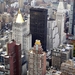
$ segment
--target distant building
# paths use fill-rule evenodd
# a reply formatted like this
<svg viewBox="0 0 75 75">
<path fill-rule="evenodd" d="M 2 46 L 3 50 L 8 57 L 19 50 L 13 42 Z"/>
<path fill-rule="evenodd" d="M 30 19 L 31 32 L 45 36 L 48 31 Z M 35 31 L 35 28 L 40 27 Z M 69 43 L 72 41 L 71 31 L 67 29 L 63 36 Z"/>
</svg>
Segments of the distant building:
<svg viewBox="0 0 75 75">
<path fill-rule="evenodd" d="M 30 8 L 30 32 L 32 35 L 32 46 L 34 46 L 35 40 L 38 39 L 41 41 L 42 46 L 45 51 L 46 51 L 47 45 L 47 9 L 43 8 Z"/>
<path fill-rule="evenodd" d="M 73 59 L 74 47 L 74 46 L 70 44 L 66 44 L 65 47 L 66 45 L 65 49 L 70 50 L 70 59 Z"/>
<path fill-rule="evenodd" d="M 56 20 L 56 24 L 58 28 L 59 38 L 59 45 L 63 43 L 64 41 L 65 43 L 66 38 L 66 34 L 64 32 L 64 27 L 65 19 L 65 15 L 64 6 L 62 1 L 60 1 L 57 9 Z"/>
<path fill-rule="evenodd" d="M 40 40 L 36 40 L 34 47 L 28 52 L 28 68 L 27 75 L 45 75 L 46 73 L 46 53 L 43 51 L 42 46 Z"/>
<path fill-rule="evenodd" d="M 33 8 L 36 4 L 36 1 L 34 0 L 31 1 L 31 5 Z"/>
<path fill-rule="evenodd" d="M 9 61 L 9 57 L 10 56 L 6 55 L 4 57 L 4 62 L 5 70 L 5 74 L 10 75 L 10 66 Z"/>
<path fill-rule="evenodd" d="M 9 58 L 10 70 L 10 75 L 21 75 L 22 68 L 21 65 L 21 45 L 20 44 L 16 44 L 16 42 L 15 41 L 11 41 L 11 42 L 7 44 L 8 52 Z"/>
<path fill-rule="evenodd" d="M 2 0 L 0 0 L 0 11 L 1 13 L 4 12 L 6 4 L 6 2 Z"/>
<path fill-rule="evenodd" d="M 58 2 L 58 0 L 51 0 L 51 2 Z"/>
<path fill-rule="evenodd" d="M 18 0 L 19 4 L 19 8 L 23 8 L 24 2 L 24 0 Z"/>
<path fill-rule="evenodd" d="M 75 66 L 73 61 L 71 60 L 69 60 L 61 64 L 61 69 L 62 75 L 75 75 Z"/>
<path fill-rule="evenodd" d="M 7 54 L 7 49 L 1 48 L 0 49 L 0 75 L 10 75 L 10 67 L 9 60 L 9 56 Z"/>
<path fill-rule="evenodd" d="M 5 33 L 4 31 L 4 36 L 6 36 L 10 42 L 12 39 L 12 31 L 6 31 Z"/>
<path fill-rule="evenodd" d="M 9 13 L 5 12 L 2 14 L 2 20 L 6 21 L 4 22 L 6 23 L 13 22 L 13 19 Z"/>
<path fill-rule="evenodd" d="M 4 44 L 5 46 L 8 41 L 8 39 L 5 35 L 5 37 L 0 38 L 0 42 L 3 49 Z"/>
<path fill-rule="evenodd" d="M 52 58 L 52 66 L 56 68 L 56 69 L 60 69 L 61 63 L 65 62 L 65 61 L 73 58 L 73 49 L 71 49 L 72 46 L 71 46 L 64 45 L 60 46 L 57 48 L 53 50 L 52 50 L 51 54 Z"/>
</svg>

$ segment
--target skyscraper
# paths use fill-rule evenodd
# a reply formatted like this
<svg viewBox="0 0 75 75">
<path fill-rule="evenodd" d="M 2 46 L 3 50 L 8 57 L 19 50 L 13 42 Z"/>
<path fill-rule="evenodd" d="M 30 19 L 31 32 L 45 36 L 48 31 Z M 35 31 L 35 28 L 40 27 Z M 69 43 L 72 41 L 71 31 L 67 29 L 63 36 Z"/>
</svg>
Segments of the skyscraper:
<svg viewBox="0 0 75 75">
<path fill-rule="evenodd" d="M 46 48 L 47 44 L 46 45 L 47 39 L 47 9 L 41 8 L 30 8 L 30 32 L 32 35 L 32 47 L 34 44 L 36 39 L 39 39 L 41 42 L 43 48 L 46 52 Z"/>
<path fill-rule="evenodd" d="M 34 47 L 28 52 L 28 70 L 27 75 L 45 75 L 46 71 L 46 54 L 43 50 L 41 45 L 40 40 L 36 40 Z"/>
<path fill-rule="evenodd" d="M 64 41 L 65 43 L 66 35 L 64 32 L 64 28 L 65 16 L 65 11 L 64 6 L 62 1 L 60 1 L 57 9 L 56 19 L 56 23 L 58 28 L 59 38 L 59 44 L 63 43 Z"/>
<path fill-rule="evenodd" d="M 21 48 L 22 52 L 23 52 L 29 49 L 30 47 L 31 49 L 31 43 L 30 39 L 31 41 L 31 36 L 29 32 L 29 26 L 27 25 L 27 21 L 24 21 L 22 16 L 20 10 L 19 10 L 16 20 L 17 21 L 13 24 L 12 31 L 13 31 L 12 36 L 12 40 L 13 38 L 16 42 L 17 43 L 21 43 Z M 27 46 L 28 46 L 28 47 L 27 48 Z"/>
<path fill-rule="evenodd" d="M 22 68 L 21 67 L 21 45 L 20 44 L 16 44 L 16 42 L 15 41 L 11 41 L 11 42 L 7 44 L 8 52 L 9 58 L 10 70 L 10 75 L 21 75 Z"/>
<path fill-rule="evenodd" d="M 70 24 L 69 25 L 69 33 L 75 35 L 75 0 L 72 0 L 71 3 L 71 8 L 69 18 L 70 16 L 69 21 Z"/>
</svg>

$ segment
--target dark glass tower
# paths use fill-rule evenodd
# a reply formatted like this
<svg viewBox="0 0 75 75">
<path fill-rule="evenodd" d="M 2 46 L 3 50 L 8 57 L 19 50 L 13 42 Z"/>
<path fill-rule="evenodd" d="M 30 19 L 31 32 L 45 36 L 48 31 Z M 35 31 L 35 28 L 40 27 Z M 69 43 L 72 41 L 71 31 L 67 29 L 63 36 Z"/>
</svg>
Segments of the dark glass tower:
<svg viewBox="0 0 75 75">
<path fill-rule="evenodd" d="M 72 33 L 74 36 L 75 32 L 74 34 L 75 29 L 74 31 L 75 27 L 74 29 L 75 25 L 75 0 L 73 0 L 73 13 L 72 17 L 73 15 L 72 26 Z"/>
<path fill-rule="evenodd" d="M 34 44 L 36 39 L 39 39 L 41 41 L 43 49 L 44 49 L 45 52 L 46 50 L 47 43 L 46 45 L 47 39 L 47 9 L 41 8 L 30 8 L 30 31 L 32 35 L 32 47 Z"/>
</svg>

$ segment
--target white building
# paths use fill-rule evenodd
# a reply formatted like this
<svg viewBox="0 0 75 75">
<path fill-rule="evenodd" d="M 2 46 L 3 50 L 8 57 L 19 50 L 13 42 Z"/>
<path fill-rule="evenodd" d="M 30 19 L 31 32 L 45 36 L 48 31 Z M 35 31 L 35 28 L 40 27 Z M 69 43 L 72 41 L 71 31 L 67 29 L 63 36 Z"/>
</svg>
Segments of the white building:
<svg viewBox="0 0 75 75">
<path fill-rule="evenodd" d="M 33 8 L 36 4 L 36 1 L 34 0 L 31 1 L 31 5 Z"/>
<path fill-rule="evenodd" d="M 56 24 L 56 21 L 54 20 L 51 20 L 47 21 L 47 31 L 48 29 L 47 34 L 47 48 L 48 50 L 52 50 L 53 48 L 57 48 L 59 45 L 59 39 L 58 28 Z"/>
<path fill-rule="evenodd" d="M 28 30 L 29 26 L 28 23 L 29 25 L 28 21 L 24 21 L 22 16 L 20 12 L 20 10 L 16 19 L 16 21 L 13 25 L 12 30 L 13 34 L 12 32 L 12 40 L 13 38 L 16 42 L 17 43 L 21 43 L 21 50 L 24 50 L 25 52 L 31 48 L 31 36 L 29 32 L 29 28 Z M 29 20 L 29 19 L 28 18 L 28 20 Z"/>
<path fill-rule="evenodd" d="M 60 40 L 59 39 L 59 44 L 63 43 L 64 42 L 66 38 L 66 34 L 64 32 L 64 25 L 65 17 L 65 13 L 64 6 L 62 1 L 60 1 L 57 9 L 56 19 L 56 23 L 58 27 L 59 38 Z"/>
</svg>

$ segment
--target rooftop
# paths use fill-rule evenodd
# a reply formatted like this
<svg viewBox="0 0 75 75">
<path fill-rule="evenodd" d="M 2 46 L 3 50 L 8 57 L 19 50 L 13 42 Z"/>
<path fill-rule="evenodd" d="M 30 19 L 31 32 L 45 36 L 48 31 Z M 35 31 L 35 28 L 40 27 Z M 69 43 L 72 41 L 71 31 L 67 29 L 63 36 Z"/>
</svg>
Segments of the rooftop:
<svg viewBox="0 0 75 75">
<path fill-rule="evenodd" d="M 17 18 L 16 19 L 16 23 L 24 23 L 24 21 L 22 15 L 20 11 L 20 9 L 19 9 Z"/>
<path fill-rule="evenodd" d="M 60 1 L 57 9 L 57 12 L 64 12 L 64 5 L 62 1 Z"/>
</svg>

